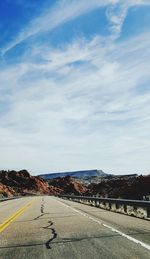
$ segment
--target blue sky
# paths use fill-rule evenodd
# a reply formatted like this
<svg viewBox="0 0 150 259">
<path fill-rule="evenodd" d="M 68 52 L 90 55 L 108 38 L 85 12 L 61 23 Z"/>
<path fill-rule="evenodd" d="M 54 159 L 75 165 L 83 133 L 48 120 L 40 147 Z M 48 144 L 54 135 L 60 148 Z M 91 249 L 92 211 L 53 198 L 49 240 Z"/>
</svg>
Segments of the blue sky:
<svg viewBox="0 0 150 259">
<path fill-rule="evenodd" d="M 0 118 L 0 167 L 6 169 L 17 169 L 26 168 L 34 174 L 43 172 L 88 169 L 96 168 L 102 169 L 106 172 L 119 174 L 128 173 L 149 173 L 150 167 L 149 159 L 150 147 L 150 65 L 150 0 L 94 0 L 90 1 L 84 0 L 31 0 L 2 0 L 0 4 Z"/>
</svg>

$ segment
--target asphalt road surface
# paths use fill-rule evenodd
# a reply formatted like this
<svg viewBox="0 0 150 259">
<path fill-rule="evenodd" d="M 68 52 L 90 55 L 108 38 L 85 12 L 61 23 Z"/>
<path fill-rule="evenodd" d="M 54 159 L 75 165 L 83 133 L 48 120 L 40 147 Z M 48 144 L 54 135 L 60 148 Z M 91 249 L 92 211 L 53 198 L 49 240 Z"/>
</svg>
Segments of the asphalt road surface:
<svg viewBox="0 0 150 259">
<path fill-rule="evenodd" d="M 127 258 L 136 259 L 146 259 L 150 258 L 150 221 L 140 219 L 107 211 L 97 208 L 53 197 L 44 196 L 42 197 L 35 197 L 21 198 L 16 200 L 12 200 L 0 203 L 0 259 L 21 259 L 25 258 L 30 259 L 34 258 L 39 259 L 49 258 L 58 259 L 108 259 L 129 259 Z"/>
</svg>

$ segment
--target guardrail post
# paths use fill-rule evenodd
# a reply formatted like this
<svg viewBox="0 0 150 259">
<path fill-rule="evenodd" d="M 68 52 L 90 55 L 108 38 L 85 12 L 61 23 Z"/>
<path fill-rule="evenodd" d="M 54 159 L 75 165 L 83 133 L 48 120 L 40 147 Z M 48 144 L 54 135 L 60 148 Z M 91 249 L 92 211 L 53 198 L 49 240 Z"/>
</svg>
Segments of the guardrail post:
<svg viewBox="0 0 150 259">
<path fill-rule="evenodd" d="M 100 202 L 100 208 L 104 209 L 105 207 L 104 202 Z"/>
<path fill-rule="evenodd" d="M 110 209 L 110 205 L 109 202 L 107 202 L 105 203 L 105 207 L 108 211 Z"/>
<path fill-rule="evenodd" d="M 89 200 L 87 198 L 86 203 L 88 206 L 89 204 Z"/>
<path fill-rule="evenodd" d="M 150 208 L 147 208 L 147 217 L 150 218 Z"/>
<path fill-rule="evenodd" d="M 96 201 L 96 207 L 99 207 L 100 205 L 99 201 Z"/>
<path fill-rule="evenodd" d="M 117 206 L 114 202 L 112 205 L 111 203 L 111 211 L 117 211 Z"/>
<path fill-rule="evenodd" d="M 121 213 L 126 214 L 126 206 L 121 204 L 118 204 L 117 211 L 117 212 Z"/>
<path fill-rule="evenodd" d="M 89 200 L 89 203 L 91 207 L 92 205 L 92 200 Z"/>
<path fill-rule="evenodd" d="M 93 207 L 94 205 L 95 207 L 96 203 L 93 199 L 92 204 Z"/>
</svg>

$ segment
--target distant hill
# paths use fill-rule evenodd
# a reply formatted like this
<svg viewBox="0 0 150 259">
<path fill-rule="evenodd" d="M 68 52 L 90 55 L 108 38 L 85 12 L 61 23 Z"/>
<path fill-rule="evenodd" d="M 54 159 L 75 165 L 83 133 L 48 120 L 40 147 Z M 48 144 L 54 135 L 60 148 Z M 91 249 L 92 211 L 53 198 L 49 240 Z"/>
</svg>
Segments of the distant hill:
<svg viewBox="0 0 150 259">
<path fill-rule="evenodd" d="M 81 178 L 98 177 L 103 177 L 108 175 L 101 170 L 93 169 L 95 170 L 84 170 L 78 171 L 68 172 L 52 173 L 38 175 L 42 178 L 46 180 L 53 179 L 59 177 L 64 177 L 68 176 L 80 179 Z"/>
</svg>

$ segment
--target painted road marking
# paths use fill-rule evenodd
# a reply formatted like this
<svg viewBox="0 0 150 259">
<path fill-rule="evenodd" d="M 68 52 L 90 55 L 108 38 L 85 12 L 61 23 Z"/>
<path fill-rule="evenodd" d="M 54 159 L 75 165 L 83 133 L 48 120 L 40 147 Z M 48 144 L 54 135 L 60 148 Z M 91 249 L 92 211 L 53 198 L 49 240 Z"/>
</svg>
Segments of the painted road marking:
<svg viewBox="0 0 150 259">
<path fill-rule="evenodd" d="M 0 233 L 6 229 L 13 221 L 17 218 L 26 210 L 31 206 L 32 202 L 29 202 L 29 203 L 25 205 L 25 206 L 20 209 L 10 217 L 1 224 L 0 225 Z"/>
<path fill-rule="evenodd" d="M 106 224 L 101 222 L 101 221 L 96 218 L 92 216 L 90 216 L 86 213 L 84 211 L 84 213 L 79 210 L 72 207 L 68 205 L 61 201 L 56 200 L 64 206 L 71 209 L 81 215 L 88 218 L 89 219 L 99 224 L 100 225 L 101 225 L 120 235 L 133 242 L 140 245 L 145 248 L 149 250 L 150 250 L 150 245 L 147 244 L 143 242 L 128 235 L 124 233 L 123 232 L 116 229 Z"/>
</svg>

